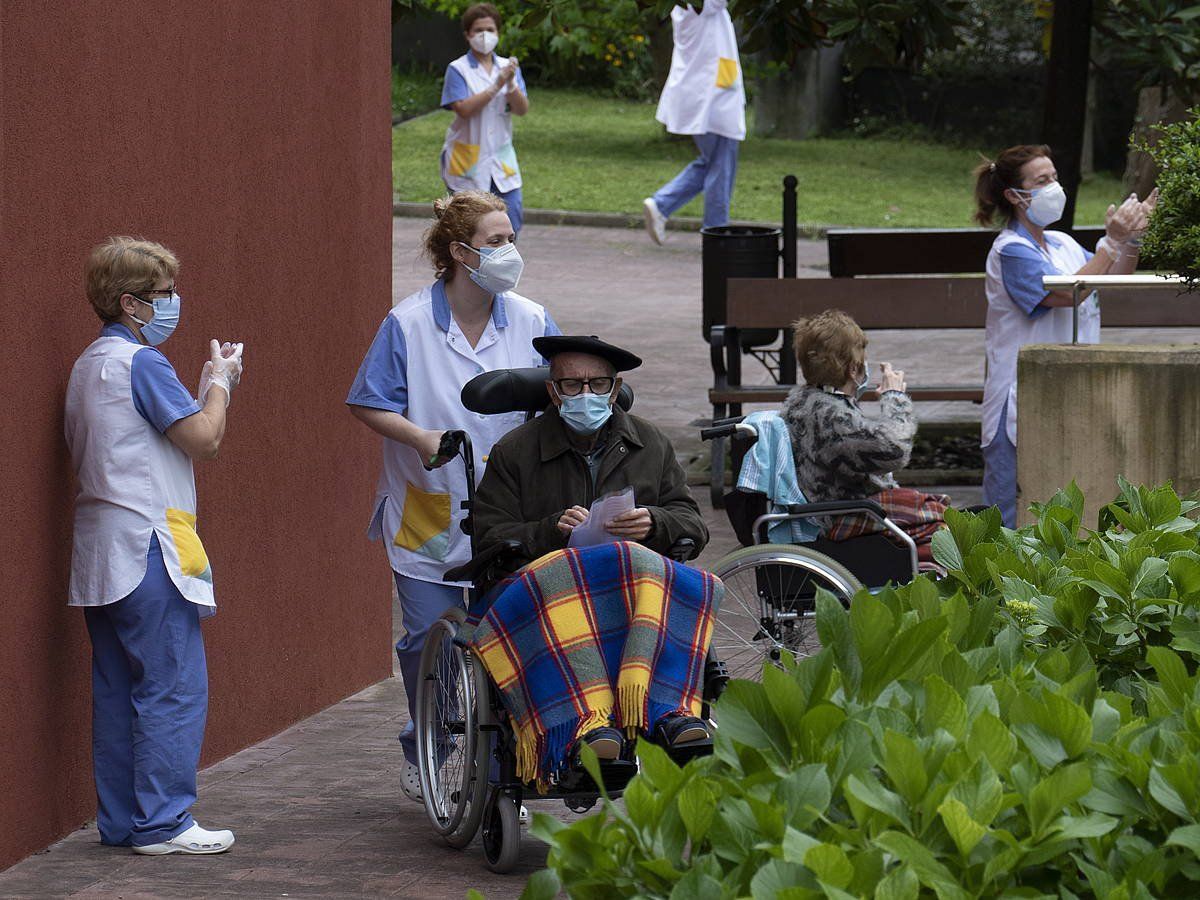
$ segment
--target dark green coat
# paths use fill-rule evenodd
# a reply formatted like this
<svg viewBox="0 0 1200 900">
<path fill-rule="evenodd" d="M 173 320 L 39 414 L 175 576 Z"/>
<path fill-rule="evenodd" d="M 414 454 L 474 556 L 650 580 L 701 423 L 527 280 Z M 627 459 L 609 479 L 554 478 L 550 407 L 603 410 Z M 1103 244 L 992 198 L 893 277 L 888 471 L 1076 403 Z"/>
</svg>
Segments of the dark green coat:
<svg viewBox="0 0 1200 900">
<path fill-rule="evenodd" d="M 567 545 L 567 538 L 555 524 L 568 507 L 578 505 L 588 509 L 598 496 L 633 486 L 636 506 L 648 508 L 653 522 L 651 533 L 641 543 L 663 554 L 681 537 L 695 540 L 697 553 L 708 541 L 708 533 L 699 510 L 686 485 L 685 474 L 667 437 L 657 427 L 616 407 L 601 438 L 605 445 L 594 487 L 585 458 L 571 446 L 566 429 L 555 408 L 507 433 L 492 449 L 475 498 L 474 515 L 478 552 L 505 538 L 522 541 L 525 551 L 521 565 Z"/>
</svg>

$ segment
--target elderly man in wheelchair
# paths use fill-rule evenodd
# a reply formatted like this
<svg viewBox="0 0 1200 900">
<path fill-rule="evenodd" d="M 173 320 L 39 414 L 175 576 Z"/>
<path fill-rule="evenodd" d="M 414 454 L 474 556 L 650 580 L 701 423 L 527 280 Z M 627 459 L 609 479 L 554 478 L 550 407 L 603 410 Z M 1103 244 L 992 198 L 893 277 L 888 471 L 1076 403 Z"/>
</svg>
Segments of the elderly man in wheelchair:
<svg viewBox="0 0 1200 900">
<path fill-rule="evenodd" d="M 487 458 L 484 476 L 468 501 L 474 558 L 446 578 L 472 582 L 470 610 L 451 614 L 432 631 L 426 648 L 417 729 L 426 807 L 434 826 L 452 845 L 466 846 L 482 819 L 485 851 L 490 867 L 503 871 L 515 846 L 516 810 L 524 793 L 565 799 L 573 809 L 592 804 L 597 788 L 580 766 L 580 750 L 588 745 L 599 760 L 606 788 L 619 791 L 635 770 L 633 739 L 647 735 L 679 759 L 712 749 L 706 703 L 724 681 L 708 652 L 723 586 L 712 574 L 683 565 L 708 541 L 708 533 L 669 440 L 656 426 L 625 411 L 632 397 L 617 373 L 640 366 L 639 357 L 594 337 L 547 336 L 532 341 L 551 369 L 488 372 L 464 387 L 463 404 L 477 413 L 546 408 L 498 441 Z M 463 763 L 446 766 L 456 753 Z"/>
</svg>

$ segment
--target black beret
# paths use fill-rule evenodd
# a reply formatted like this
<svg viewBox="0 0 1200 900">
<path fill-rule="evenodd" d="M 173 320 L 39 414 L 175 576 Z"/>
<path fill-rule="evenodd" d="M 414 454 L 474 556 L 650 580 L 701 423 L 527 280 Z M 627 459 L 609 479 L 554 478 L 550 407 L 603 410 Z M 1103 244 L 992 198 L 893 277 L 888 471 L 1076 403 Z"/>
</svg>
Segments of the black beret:
<svg viewBox="0 0 1200 900">
<path fill-rule="evenodd" d="M 548 335 L 532 339 L 533 347 L 547 360 L 560 353 L 570 352 L 587 354 L 601 358 L 612 364 L 617 372 L 634 369 L 642 365 L 642 360 L 632 353 L 601 340 L 597 336 L 571 335 Z"/>
</svg>

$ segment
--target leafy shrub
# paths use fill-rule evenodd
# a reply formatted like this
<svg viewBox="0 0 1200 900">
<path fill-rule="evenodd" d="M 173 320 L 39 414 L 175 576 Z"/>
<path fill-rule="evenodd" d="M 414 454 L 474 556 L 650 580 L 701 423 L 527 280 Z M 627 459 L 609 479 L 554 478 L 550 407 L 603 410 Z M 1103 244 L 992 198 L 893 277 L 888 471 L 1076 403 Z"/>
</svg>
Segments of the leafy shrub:
<svg viewBox="0 0 1200 900">
<path fill-rule="evenodd" d="M 1143 253 L 1152 265 L 1176 272 L 1187 280 L 1187 290 L 1196 291 L 1200 277 L 1200 106 L 1189 111 L 1189 118 L 1183 122 L 1161 126 L 1159 142 L 1145 148 L 1153 157 L 1159 168 L 1158 185 L 1160 192 L 1159 203 L 1144 240 Z"/>
<path fill-rule="evenodd" d="M 419 70 L 403 71 L 393 66 L 391 85 L 392 111 L 394 119 L 405 120 L 439 108 L 444 77 L 439 73 L 424 72 Z"/>
<path fill-rule="evenodd" d="M 976 516 L 951 512 L 934 550 L 951 577 L 855 597 L 848 612 L 826 594 L 818 599 L 816 619 L 824 650 L 784 670 L 766 668 L 762 684 L 735 680 L 719 702 L 715 755 L 677 767 L 659 748 L 642 744 L 643 769 L 624 794 L 624 807 L 605 801 L 602 812 L 568 825 L 539 814 L 533 831 L 550 844 L 549 869 L 529 880 L 524 897 L 551 898 L 562 885 L 573 898 L 846 898 L 1103 897 L 1195 896 L 1200 878 L 1200 615 L 1200 527 L 1187 515 L 1197 507 L 1166 488 L 1151 490 L 1122 483 L 1120 498 L 1102 512 L 1103 531 L 1079 534 L 1082 498 L 1073 486 L 1038 509 L 1038 523 L 1015 532 L 1002 529 L 995 511 Z"/>
<path fill-rule="evenodd" d="M 658 17 L 636 0 L 587 0 L 548 0 L 535 4 L 509 0 L 493 0 L 503 19 L 500 52 L 518 57 L 527 76 L 555 86 L 577 85 L 592 88 L 603 87 L 620 96 L 646 99 L 656 93 L 649 37 L 657 25 Z M 406 7 L 441 13 L 456 21 L 474 0 L 403 0 Z"/>
</svg>

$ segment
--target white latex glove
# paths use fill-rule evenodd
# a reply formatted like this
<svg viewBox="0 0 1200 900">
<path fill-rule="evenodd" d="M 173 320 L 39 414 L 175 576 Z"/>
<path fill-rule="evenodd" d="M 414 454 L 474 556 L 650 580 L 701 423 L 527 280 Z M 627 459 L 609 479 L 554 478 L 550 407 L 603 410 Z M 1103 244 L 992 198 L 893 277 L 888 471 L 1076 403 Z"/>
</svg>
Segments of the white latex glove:
<svg viewBox="0 0 1200 900">
<path fill-rule="evenodd" d="M 1123 244 L 1145 229 L 1147 215 L 1135 194 L 1131 194 L 1120 206 L 1110 205 L 1106 211 L 1105 222 L 1106 235 L 1113 244 Z"/>
<path fill-rule="evenodd" d="M 233 388 L 239 382 L 243 367 L 242 360 L 243 344 L 226 342 L 220 345 L 214 338 L 210 343 L 210 358 L 203 366 L 200 381 L 198 397 L 201 404 L 205 403 L 209 388 L 215 386 L 223 388 L 227 407 L 230 400 Z"/>
</svg>

